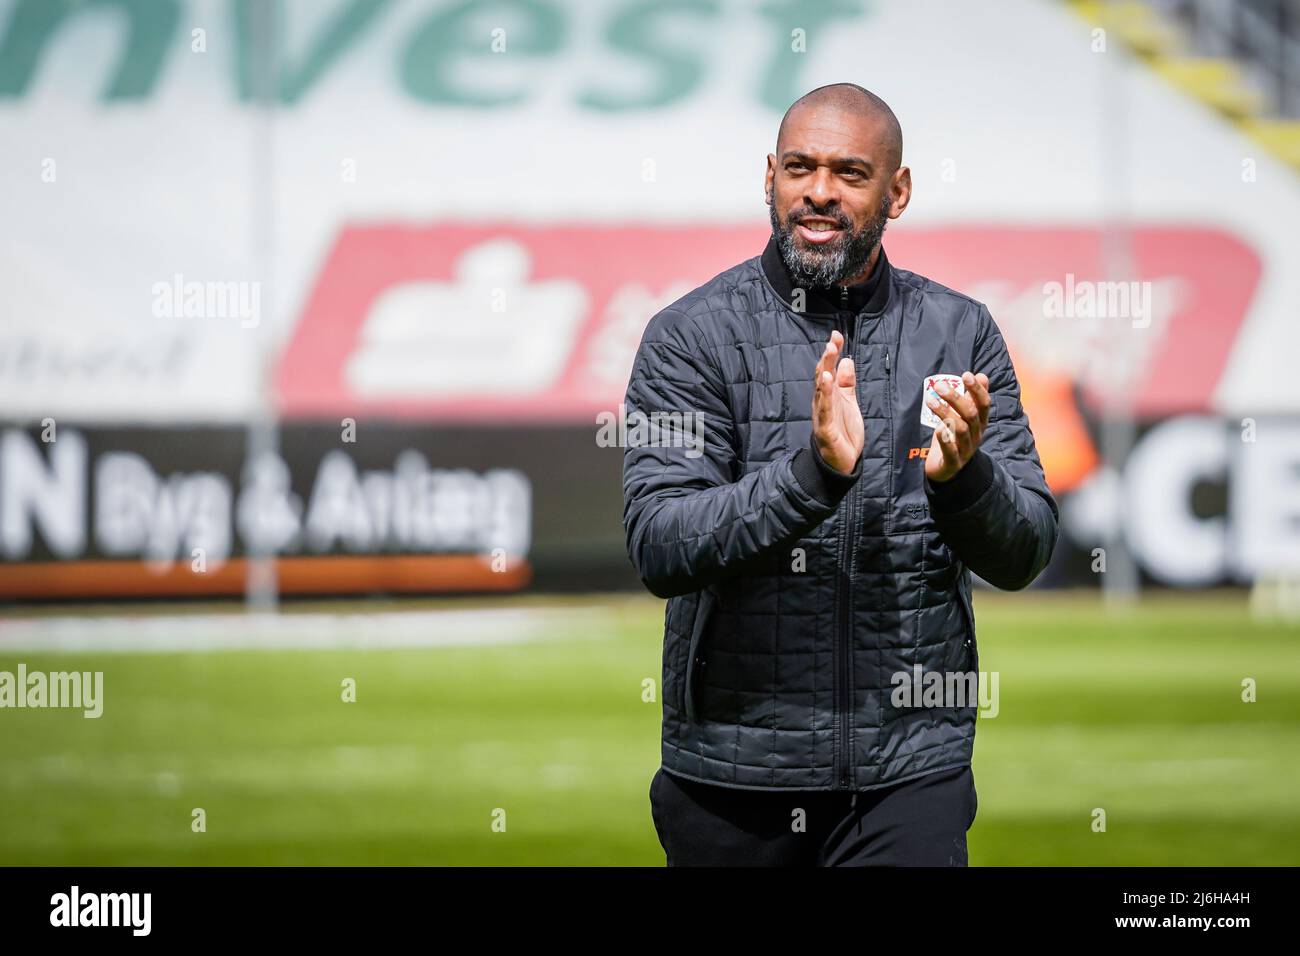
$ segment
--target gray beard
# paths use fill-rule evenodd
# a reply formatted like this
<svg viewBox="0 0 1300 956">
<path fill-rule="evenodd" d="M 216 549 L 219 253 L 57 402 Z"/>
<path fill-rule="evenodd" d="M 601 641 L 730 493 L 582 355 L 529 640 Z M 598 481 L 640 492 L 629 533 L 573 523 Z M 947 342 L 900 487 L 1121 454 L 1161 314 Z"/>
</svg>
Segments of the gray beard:
<svg viewBox="0 0 1300 956">
<path fill-rule="evenodd" d="M 863 271 L 885 231 L 892 199 L 887 192 L 877 216 L 865 224 L 861 231 L 836 244 L 836 248 L 824 252 L 813 249 L 804 249 L 797 245 L 791 222 L 781 223 L 777 215 L 774 201 L 769 207 L 771 225 L 780 253 L 795 287 L 829 287 L 837 285 Z"/>
</svg>

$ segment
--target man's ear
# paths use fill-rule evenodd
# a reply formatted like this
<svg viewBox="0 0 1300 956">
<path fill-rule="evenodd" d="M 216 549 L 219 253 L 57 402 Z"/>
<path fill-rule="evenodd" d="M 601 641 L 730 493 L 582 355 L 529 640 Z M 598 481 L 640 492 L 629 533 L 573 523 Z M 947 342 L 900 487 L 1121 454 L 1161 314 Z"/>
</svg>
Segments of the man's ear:
<svg viewBox="0 0 1300 956">
<path fill-rule="evenodd" d="M 775 160 L 776 158 L 774 154 L 768 154 L 766 163 L 765 180 L 765 203 L 770 206 L 774 203 L 774 188 Z"/>
<path fill-rule="evenodd" d="M 888 217 L 895 220 L 904 212 L 910 201 L 912 188 L 910 172 L 910 167 L 900 166 L 893 176 L 891 183 L 891 192 L 893 199 Z"/>
</svg>

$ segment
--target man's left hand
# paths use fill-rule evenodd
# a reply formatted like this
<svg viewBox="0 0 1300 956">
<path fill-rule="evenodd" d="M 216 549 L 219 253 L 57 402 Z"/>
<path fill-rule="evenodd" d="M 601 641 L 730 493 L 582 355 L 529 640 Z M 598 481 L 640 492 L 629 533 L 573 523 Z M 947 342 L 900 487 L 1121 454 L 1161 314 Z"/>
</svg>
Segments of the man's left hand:
<svg viewBox="0 0 1300 956">
<path fill-rule="evenodd" d="M 967 371 L 961 377 L 967 391 L 961 395 L 944 382 L 936 384 L 939 400 L 927 398 L 927 405 L 942 421 L 935 429 L 931 447 L 925 459 L 925 474 L 933 482 L 944 482 L 955 476 L 975 455 L 987 427 L 991 403 L 988 377 L 981 372 L 977 375 Z"/>
</svg>

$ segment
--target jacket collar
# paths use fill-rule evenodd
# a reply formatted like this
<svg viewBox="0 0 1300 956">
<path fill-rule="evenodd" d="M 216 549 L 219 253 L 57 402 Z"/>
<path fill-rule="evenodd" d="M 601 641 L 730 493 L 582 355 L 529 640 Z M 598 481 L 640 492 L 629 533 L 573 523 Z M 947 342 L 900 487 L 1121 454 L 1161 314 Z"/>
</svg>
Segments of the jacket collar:
<svg viewBox="0 0 1300 956">
<path fill-rule="evenodd" d="M 882 312 L 889 300 L 891 289 L 891 267 L 881 243 L 876 264 L 866 282 L 848 286 L 848 309 L 857 314 Z M 770 236 L 761 258 L 761 266 L 772 288 L 787 306 L 793 310 L 792 298 L 795 287 L 781 255 L 775 236 Z M 843 310 L 841 303 L 841 289 L 846 287 L 811 287 L 806 290 L 804 314 L 834 314 Z"/>
</svg>

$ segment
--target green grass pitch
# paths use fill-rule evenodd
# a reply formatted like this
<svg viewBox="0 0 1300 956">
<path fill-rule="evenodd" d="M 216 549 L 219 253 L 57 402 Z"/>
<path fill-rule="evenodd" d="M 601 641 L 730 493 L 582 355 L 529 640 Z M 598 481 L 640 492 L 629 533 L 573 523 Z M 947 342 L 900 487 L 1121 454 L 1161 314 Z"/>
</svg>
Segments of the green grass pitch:
<svg viewBox="0 0 1300 956">
<path fill-rule="evenodd" d="M 658 762 L 660 703 L 643 701 L 643 681 L 658 682 L 664 602 L 647 597 L 287 604 L 286 613 L 545 607 L 552 613 L 541 633 L 526 642 L 394 649 L 218 650 L 196 653 L 43 653 L 0 648 L 0 670 L 103 670 L 105 715 L 89 721 L 76 711 L 0 709 L 0 865 L 173 865 L 202 864 L 663 865 L 648 809 L 647 788 Z M 980 812 L 970 834 L 971 865 L 1296 865 L 1300 857 L 1300 624 L 1251 622 L 1242 593 L 1159 596 L 1110 612 L 1089 595 L 976 594 L 982 668 L 999 671 L 1000 713 L 979 723 L 974 760 Z M 142 614 L 138 607 L 7 611 L 9 622 L 50 614 Z M 1241 701 L 1244 678 L 1257 681 L 1258 701 Z M 356 702 L 341 700 L 344 678 L 356 679 Z M 206 812 L 206 832 L 191 831 L 193 808 Z M 171 616 L 193 612 L 182 605 L 142 611 Z M 1106 811 L 1106 832 L 1092 830 L 1094 808 Z M 375 618 L 360 615 L 354 625 L 363 639 Z M 496 810 L 504 810 L 505 831 L 492 827 Z"/>
</svg>

